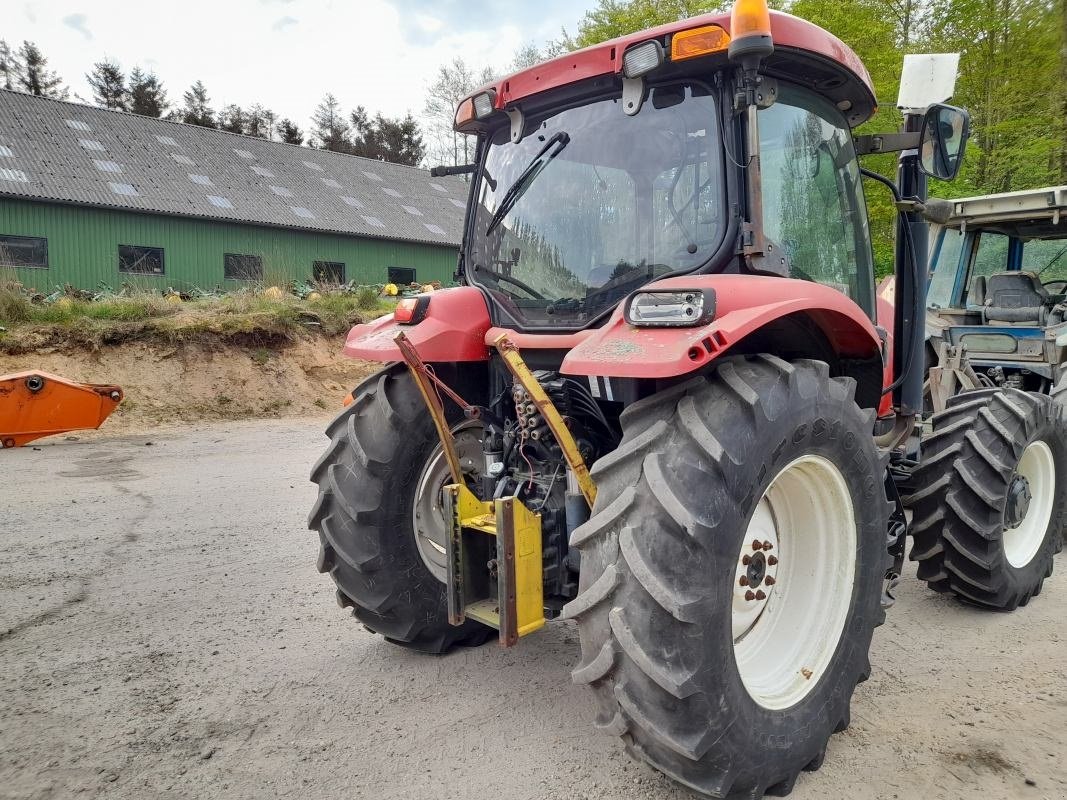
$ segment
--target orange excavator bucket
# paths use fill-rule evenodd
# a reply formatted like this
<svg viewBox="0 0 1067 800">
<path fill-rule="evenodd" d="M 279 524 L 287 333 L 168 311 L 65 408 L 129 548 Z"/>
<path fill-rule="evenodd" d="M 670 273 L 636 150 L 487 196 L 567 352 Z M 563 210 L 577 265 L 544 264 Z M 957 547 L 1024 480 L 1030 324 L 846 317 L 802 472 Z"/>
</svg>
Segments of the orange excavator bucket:
<svg viewBox="0 0 1067 800">
<path fill-rule="evenodd" d="M 0 447 L 5 448 L 22 446 L 35 439 L 76 430 L 99 428 L 123 399 L 122 388 L 112 385 L 80 384 L 46 372 L 29 371 L 0 377 Z"/>
</svg>

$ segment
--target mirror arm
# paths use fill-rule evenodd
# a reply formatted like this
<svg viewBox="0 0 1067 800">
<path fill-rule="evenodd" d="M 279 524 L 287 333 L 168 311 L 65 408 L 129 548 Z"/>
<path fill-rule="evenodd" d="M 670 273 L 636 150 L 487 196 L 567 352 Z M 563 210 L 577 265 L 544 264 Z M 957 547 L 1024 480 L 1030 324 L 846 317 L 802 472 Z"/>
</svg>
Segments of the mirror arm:
<svg viewBox="0 0 1067 800">
<path fill-rule="evenodd" d="M 854 137 L 854 147 L 858 156 L 873 154 L 899 152 L 911 149 L 916 149 L 920 146 L 921 138 L 921 132 L 869 134 Z"/>
<path fill-rule="evenodd" d="M 430 177 L 443 177 L 468 174 L 474 173 L 477 168 L 477 164 L 465 164 L 467 165 L 445 166 L 435 166 L 430 169 Z"/>
</svg>

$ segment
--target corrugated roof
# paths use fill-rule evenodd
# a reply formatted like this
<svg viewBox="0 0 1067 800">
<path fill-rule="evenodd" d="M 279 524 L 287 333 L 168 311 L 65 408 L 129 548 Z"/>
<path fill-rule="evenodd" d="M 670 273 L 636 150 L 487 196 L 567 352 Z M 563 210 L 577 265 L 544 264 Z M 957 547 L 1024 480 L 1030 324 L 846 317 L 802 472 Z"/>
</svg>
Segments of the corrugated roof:
<svg viewBox="0 0 1067 800">
<path fill-rule="evenodd" d="M 0 195 L 354 235 L 459 246 L 468 185 L 459 178 L 430 178 L 429 173 L 412 167 L 227 133 L 202 127 L 0 90 Z M 423 216 L 411 214 L 410 207 L 417 207 Z"/>
</svg>

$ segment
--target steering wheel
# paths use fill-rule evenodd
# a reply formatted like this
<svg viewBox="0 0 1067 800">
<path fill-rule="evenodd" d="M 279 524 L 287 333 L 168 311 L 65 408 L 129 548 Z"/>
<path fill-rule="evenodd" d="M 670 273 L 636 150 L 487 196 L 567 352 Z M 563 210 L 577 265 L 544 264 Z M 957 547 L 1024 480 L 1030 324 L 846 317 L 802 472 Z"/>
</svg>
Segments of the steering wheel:
<svg viewBox="0 0 1067 800">
<path fill-rule="evenodd" d="M 1042 286 L 1046 287 L 1050 287 L 1054 285 L 1060 285 L 1060 290 L 1055 292 L 1050 291 L 1050 294 L 1062 294 L 1067 293 L 1067 279 L 1058 279 L 1045 282 L 1042 282 Z"/>
<path fill-rule="evenodd" d="M 516 286 L 528 293 L 535 299 L 541 300 L 546 299 L 543 295 L 533 289 L 523 282 L 510 276 L 491 270 L 486 269 L 485 272 L 498 282 L 505 282 Z"/>
</svg>

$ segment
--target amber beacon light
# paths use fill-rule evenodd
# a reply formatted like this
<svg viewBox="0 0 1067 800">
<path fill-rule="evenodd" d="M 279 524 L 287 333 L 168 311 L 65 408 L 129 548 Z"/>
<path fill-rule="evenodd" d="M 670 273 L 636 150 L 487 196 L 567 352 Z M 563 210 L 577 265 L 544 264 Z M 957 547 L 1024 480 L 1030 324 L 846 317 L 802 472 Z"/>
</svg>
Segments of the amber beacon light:
<svg viewBox="0 0 1067 800">
<path fill-rule="evenodd" d="M 730 60 L 747 66 L 746 62 L 755 63 L 772 54 L 774 49 L 771 31 L 770 15 L 766 0 L 737 0 L 732 8 L 729 50 Z"/>
</svg>

